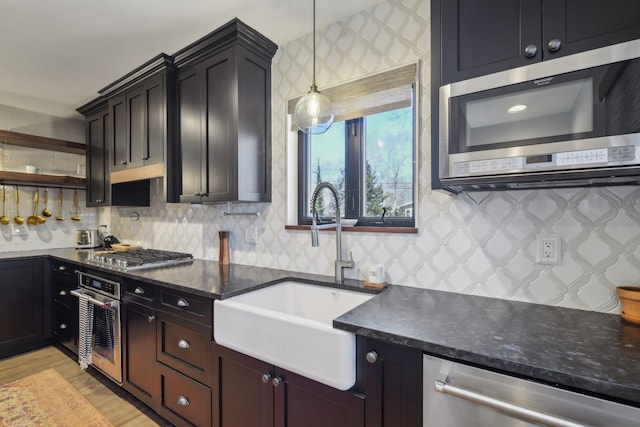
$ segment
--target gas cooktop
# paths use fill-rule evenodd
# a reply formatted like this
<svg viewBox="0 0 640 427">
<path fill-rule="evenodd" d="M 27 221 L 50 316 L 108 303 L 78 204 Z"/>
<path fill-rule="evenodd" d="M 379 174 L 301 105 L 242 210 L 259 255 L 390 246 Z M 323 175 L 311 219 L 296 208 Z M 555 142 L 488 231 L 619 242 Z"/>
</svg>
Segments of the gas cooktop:
<svg viewBox="0 0 640 427">
<path fill-rule="evenodd" d="M 93 264 L 104 267 L 121 271 L 126 271 L 155 268 L 163 267 L 192 262 L 194 258 L 192 254 L 150 249 L 132 249 L 125 251 L 99 251 L 92 254 L 88 261 Z"/>
</svg>

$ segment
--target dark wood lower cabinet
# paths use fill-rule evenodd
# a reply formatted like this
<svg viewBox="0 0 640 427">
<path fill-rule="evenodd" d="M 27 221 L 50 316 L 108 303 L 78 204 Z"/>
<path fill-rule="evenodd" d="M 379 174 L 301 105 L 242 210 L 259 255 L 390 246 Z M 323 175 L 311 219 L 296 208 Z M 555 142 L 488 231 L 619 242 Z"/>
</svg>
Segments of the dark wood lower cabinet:
<svg viewBox="0 0 640 427">
<path fill-rule="evenodd" d="M 366 405 L 366 427 L 422 427 L 422 355 L 421 351 L 375 340 L 367 339 L 366 346 L 366 353 L 367 361 L 365 371 L 367 400 Z"/>
<path fill-rule="evenodd" d="M 159 392 L 159 381 L 156 369 L 156 309 L 128 301 L 123 304 L 123 331 L 122 335 L 125 351 L 123 355 L 123 387 L 148 406 L 155 408 Z"/>
<path fill-rule="evenodd" d="M 229 349 L 214 344 L 213 358 L 216 365 L 214 369 L 213 397 L 214 427 L 328 427 L 364 427 L 364 395 L 338 390 Z"/>
<path fill-rule="evenodd" d="M 37 348 L 46 344 L 46 335 L 50 336 L 50 331 L 45 334 L 45 317 L 49 326 L 51 312 L 50 293 L 46 292 L 49 298 L 45 299 L 45 291 L 42 259 L 25 259 L 0 262 L 1 277 L 0 282 L 0 358 L 6 357 Z"/>
<path fill-rule="evenodd" d="M 161 363 L 157 363 L 157 368 L 159 375 L 161 391 L 159 405 L 156 411 L 162 416 L 177 426 L 211 426 L 212 412 L 212 389 L 179 372 L 172 369 Z"/>
</svg>

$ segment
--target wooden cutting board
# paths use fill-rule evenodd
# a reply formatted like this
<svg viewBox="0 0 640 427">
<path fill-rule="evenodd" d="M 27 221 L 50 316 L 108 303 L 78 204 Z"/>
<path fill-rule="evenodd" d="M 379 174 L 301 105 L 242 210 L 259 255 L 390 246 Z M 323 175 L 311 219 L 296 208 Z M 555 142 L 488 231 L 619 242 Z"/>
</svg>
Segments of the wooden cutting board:
<svg viewBox="0 0 640 427">
<path fill-rule="evenodd" d="M 111 246 L 112 250 L 117 251 L 126 251 L 132 249 L 141 249 L 142 247 L 143 246 L 137 244 L 121 243 L 113 243 Z"/>
</svg>

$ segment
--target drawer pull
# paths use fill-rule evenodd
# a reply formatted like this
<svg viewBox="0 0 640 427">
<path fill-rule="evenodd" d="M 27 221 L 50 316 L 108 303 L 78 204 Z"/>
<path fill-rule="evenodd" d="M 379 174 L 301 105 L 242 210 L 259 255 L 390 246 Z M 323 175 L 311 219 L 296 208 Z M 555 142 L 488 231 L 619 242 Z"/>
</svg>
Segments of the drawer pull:
<svg viewBox="0 0 640 427">
<path fill-rule="evenodd" d="M 144 289 L 140 287 L 136 287 L 134 291 L 135 294 L 141 295 L 145 294 L 145 293 Z"/>
<path fill-rule="evenodd" d="M 63 323 L 61 325 L 60 323 L 59 329 L 62 330 L 67 329 L 67 325 Z"/>
<path fill-rule="evenodd" d="M 190 345 L 188 341 L 182 339 L 178 341 L 178 347 L 182 349 L 186 349 L 190 348 Z"/>
<path fill-rule="evenodd" d="M 67 292 L 65 290 L 61 290 L 58 295 L 61 296 L 67 296 Z"/>
<path fill-rule="evenodd" d="M 190 405 L 190 404 L 189 400 L 185 397 L 180 395 L 177 401 L 178 405 L 181 406 L 186 407 Z"/>
<path fill-rule="evenodd" d="M 61 271 L 66 271 L 67 267 L 66 266 L 62 266 L 62 265 L 58 267 L 58 270 Z"/>
<path fill-rule="evenodd" d="M 179 307 L 189 307 L 189 302 L 185 299 L 184 298 L 180 298 L 179 300 L 178 298 L 177 305 Z"/>
<path fill-rule="evenodd" d="M 155 321 L 156 317 L 154 316 L 148 316 L 148 323 L 153 323 Z"/>
</svg>

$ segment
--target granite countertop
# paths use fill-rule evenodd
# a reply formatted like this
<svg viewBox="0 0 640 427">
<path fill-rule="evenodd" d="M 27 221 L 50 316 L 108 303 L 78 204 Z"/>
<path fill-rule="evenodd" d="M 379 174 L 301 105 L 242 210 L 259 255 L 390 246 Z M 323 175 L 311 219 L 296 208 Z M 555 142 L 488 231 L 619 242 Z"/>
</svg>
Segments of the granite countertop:
<svg viewBox="0 0 640 427">
<path fill-rule="evenodd" d="M 401 286 L 391 285 L 379 295 L 334 320 L 334 327 L 364 336 L 410 347 L 435 355 L 551 384 L 640 406 L 640 327 L 626 322 L 616 315 Z M 121 276 L 214 298 L 227 298 L 289 279 L 349 289 L 357 289 L 375 293 L 380 291 L 365 288 L 358 280 L 346 280 L 344 284 L 337 284 L 332 277 L 232 264 L 222 268 L 214 261 L 196 260 L 192 263 L 155 269 L 116 273 Z M 0 253 L 0 260 L 48 256 L 84 267 L 106 271 L 87 262 L 90 251 L 70 249 Z"/>
<path fill-rule="evenodd" d="M 335 320 L 333 326 L 361 335 L 415 348 L 431 354 L 522 376 L 640 406 L 640 326 L 625 322 L 617 315 L 475 296 L 400 286 L 390 286 L 386 291 Z"/>
<path fill-rule="evenodd" d="M 221 266 L 215 261 L 196 259 L 191 263 L 181 264 L 159 268 L 136 270 L 124 272 L 113 269 L 113 274 L 130 279 L 142 281 L 215 299 L 224 299 L 274 284 L 288 279 L 292 279 L 309 283 L 319 283 L 325 286 L 348 289 L 353 289 L 378 294 L 380 290 L 364 288 L 362 281 L 346 279 L 343 284 L 336 283 L 333 276 L 327 276 L 294 272 L 283 270 L 232 264 L 225 266 Z M 94 250 L 77 250 L 72 248 L 66 249 L 42 250 L 0 253 L 0 259 L 19 259 L 48 256 L 60 260 L 73 263 L 84 268 L 90 268 L 106 273 L 110 272 L 109 267 L 92 265 L 88 260 Z"/>
</svg>

